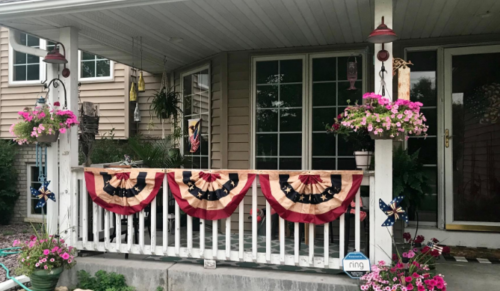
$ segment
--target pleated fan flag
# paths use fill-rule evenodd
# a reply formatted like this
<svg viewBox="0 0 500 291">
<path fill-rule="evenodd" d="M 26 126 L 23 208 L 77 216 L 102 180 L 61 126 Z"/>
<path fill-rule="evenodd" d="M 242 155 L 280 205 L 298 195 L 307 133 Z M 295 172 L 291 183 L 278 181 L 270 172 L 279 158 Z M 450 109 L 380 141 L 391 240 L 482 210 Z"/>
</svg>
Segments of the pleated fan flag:
<svg viewBox="0 0 500 291">
<path fill-rule="evenodd" d="M 105 209 L 117 214 L 128 215 L 136 213 L 144 209 L 154 198 L 157 194 L 162 184 L 165 173 L 163 169 L 123 169 L 117 170 L 97 168 L 85 168 L 85 179 L 88 192 L 94 202 Z"/>
<path fill-rule="evenodd" d="M 205 172 L 196 170 L 167 170 L 168 183 L 174 197 L 182 210 L 191 216 L 196 217 L 201 219 L 214 220 L 227 218 L 231 215 L 242 200 L 255 179 L 255 175 L 247 171 L 234 171 L 226 170 Z"/>
<path fill-rule="evenodd" d="M 361 184 L 363 176 L 361 171 L 310 171 L 304 172 L 282 171 L 261 171 L 259 178 L 262 192 L 273 209 L 277 212 L 279 216 L 288 221 L 303 223 L 312 223 L 318 225 L 330 222 L 336 219 L 341 215 L 346 212 L 347 208 L 355 196 Z"/>
</svg>

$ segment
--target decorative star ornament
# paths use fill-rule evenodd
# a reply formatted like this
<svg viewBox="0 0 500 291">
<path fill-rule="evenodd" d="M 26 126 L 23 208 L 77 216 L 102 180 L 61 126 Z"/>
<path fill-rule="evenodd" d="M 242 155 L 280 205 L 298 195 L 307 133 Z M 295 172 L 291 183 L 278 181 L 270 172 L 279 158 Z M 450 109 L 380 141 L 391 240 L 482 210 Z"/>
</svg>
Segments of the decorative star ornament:
<svg viewBox="0 0 500 291">
<path fill-rule="evenodd" d="M 50 183 L 50 181 L 44 181 L 41 186 L 38 190 L 33 188 L 34 187 L 30 187 L 32 196 L 38 198 L 39 200 L 35 207 L 35 208 L 39 208 L 44 207 L 48 199 L 50 199 L 54 201 L 55 202 L 56 201 L 55 196 L 56 195 L 47 188 Z"/>
<path fill-rule="evenodd" d="M 379 206 L 380 208 L 388 217 L 381 226 L 393 226 L 396 220 L 400 218 L 404 220 L 407 224 L 409 222 L 408 217 L 407 215 L 401 206 L 399 206 L 402 201 L 404 198 L 404 196 L 399 196 L 392 200 L 390 204 L 388 205 L 383 202 L 382 199 L 379 199 Z"/>
</svg>

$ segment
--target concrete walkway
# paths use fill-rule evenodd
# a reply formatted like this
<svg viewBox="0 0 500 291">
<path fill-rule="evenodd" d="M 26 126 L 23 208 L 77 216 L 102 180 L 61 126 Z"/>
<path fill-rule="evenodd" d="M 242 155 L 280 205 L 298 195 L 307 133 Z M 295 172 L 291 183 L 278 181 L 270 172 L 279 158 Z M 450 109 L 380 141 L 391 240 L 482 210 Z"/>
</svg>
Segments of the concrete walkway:
<svg viewBox="0 0 500 291">
<path fill-rule="evenodd" d="M 436 267 L 437 272 L 444 275 L 447 283 L 448 283 L 447 290 L 454 291 L 467 291 L 500 290 L 500 264 L 463 263 L 459 262 L 437 262 Z"/>
</svg>

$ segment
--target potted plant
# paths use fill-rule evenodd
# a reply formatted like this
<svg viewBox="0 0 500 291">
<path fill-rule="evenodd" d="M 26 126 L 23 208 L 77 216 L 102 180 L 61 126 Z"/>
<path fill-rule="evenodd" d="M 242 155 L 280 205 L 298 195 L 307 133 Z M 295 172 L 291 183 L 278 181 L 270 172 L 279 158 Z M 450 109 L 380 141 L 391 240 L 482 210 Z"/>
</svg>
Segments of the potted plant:
<svg viewBox="0 0 500 291">
<path fill-rule="evenodd" d="M 423 104 L 419 102 L 412 102 L 408 100 L 398 100 L 394 102 L 380 95 L 373 93 L 365 93 L 363 96 L 364 104 L 360 105 L 349 106 L 345 109 L 339 126 L 344 130 L 356 132 L 362 130 L 366 130 L 373 139 L 388 139 L 403 140 L 406 135 L 425 135 L 429 127 L 425 124 L 426 118 L 419 110 Z"/>
<path fill-rule="evenodd" d="M 29 277 L 32 285 L 32 289 L 38 291 L 54 291 L 60 276 L 64 269 L 69 269 L 76 264 L 75 258 L 76 254 L 76 249 L 66 245 L 64 240 L 56 236 L 46 234 L 38 235 L 32 235 L 29 241 L 23 242 L 15 240 L 13 246 L 22 248 L 18 259 L 19 263 L 19 268 L 15 271 L 19 274 L 25 275 Z"/>
<path fill-rule="evenodd" d="M 179 153 L 179 149 L 180 139 L 182 135 L 180 127 L 178 123 L 178 119 L 179 113 L 183 113 L 179 105 L 181 101 L 180 93 L 175 91 L 173 87 L 167 90 L 167 88 L 163 87 L 154 94 L 151 98 L 152 98 L 150 106 L 150 114 L 153 113 L 161 121 L 162 125 L 162 138 L 165 139 L 164 128 L 164 120 L 172 118 L 173 120 L 173 135 L 172 133 L 173 141 L 173 147 L 169 150 L 171 156 L 175 153 Z"/>
<path fill-rule="evenodd" d="M 40 107 L 38 106 L 33 110 L 26 108 L 18 113 L 20 121 L 11 125 L 9 132 L 15 137 L 12 139 L 20 145 L 38 142 L 49 143 L 57 141 L 57 139 L 60 133 L 64 134 L 69 129 L 74 126 L 79 124 L 76 115 L 70 110 L 59 109 L 59 102 L 55 102 L 53 107 L 46 105 Z"/>
<path fill-rule="evenodd" d="M 327 133 L 330 133 L 338 135 L 342 135 L 345 141 L 350 143 L 354 149 L 353 153 L 355 157 L 356 165 L 358 169 L 367 170 L 370 168 L 373 155 L 374 143 L 366 129 L 355 130 L 351 130 L 350 128 L 342 126 L 341 123 L 343 118 L 343 114 L 339 114 L 334 120 L 334 122 L 331 126 L 327 124 L 326 127 Z"/>
</svg>

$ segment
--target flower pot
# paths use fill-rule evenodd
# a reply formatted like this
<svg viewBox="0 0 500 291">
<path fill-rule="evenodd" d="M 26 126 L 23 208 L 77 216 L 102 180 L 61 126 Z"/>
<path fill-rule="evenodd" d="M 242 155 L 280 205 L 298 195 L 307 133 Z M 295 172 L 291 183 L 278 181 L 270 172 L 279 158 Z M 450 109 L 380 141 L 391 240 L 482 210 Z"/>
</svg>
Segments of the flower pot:
<svg viewBox="0 0 500 291">
<path fill-rule="evenodd" d="M 370 168 L 372 156 L 373 156 L 373 152 L 371 151 L 355 151 L 354 153 L 356 164 L 356 166 L 358 169 L 367 170 Z"/>
<path fill-rule="evenodd" d="M 31 290 L 36 291 L 53 291 L 57 285 L 60 276 L 63 271 L 63 267 L 59 267 L 51 270 L 52 271 L 44 270 L 38 270 L 32 273 L 29 277 L 32 285 Z"/>
<path fill-rule="evenodd" d="M 55 131 L 55 133 L 53 134 L 48 134 L 44 133 L 39 135 L 37 138 L 37 142 L 42 143 L 52 143 L 58 141 L 59 131 Z"/>
<path fill-rule="evenodd" d="M 405 135 L 404 133 L 400 133 L 400 135 L 398 136 L 391 137 L 389 132 L 383 132 L 382 134 L 378 134 L 376 135 L 371 132 L 370 133 L 370 137 L 375 140 L 382 139 L 391 139 L 395 141 L 404 141 L 405 139 Z"/>
</svg>

